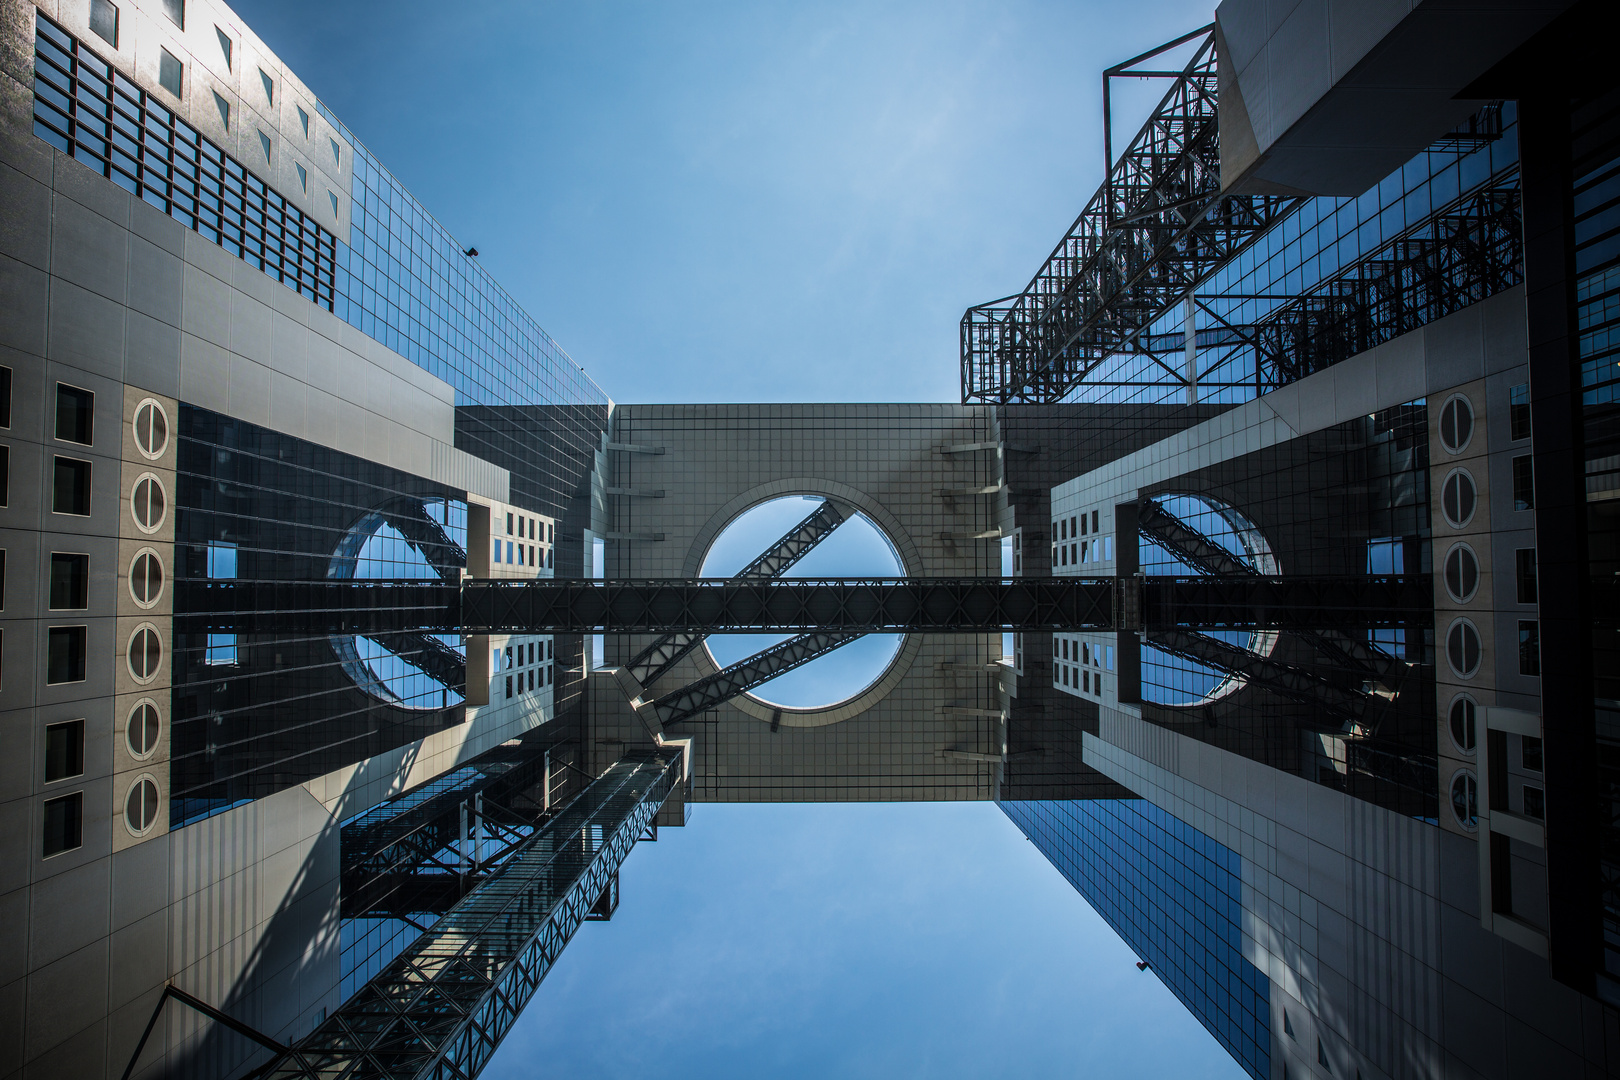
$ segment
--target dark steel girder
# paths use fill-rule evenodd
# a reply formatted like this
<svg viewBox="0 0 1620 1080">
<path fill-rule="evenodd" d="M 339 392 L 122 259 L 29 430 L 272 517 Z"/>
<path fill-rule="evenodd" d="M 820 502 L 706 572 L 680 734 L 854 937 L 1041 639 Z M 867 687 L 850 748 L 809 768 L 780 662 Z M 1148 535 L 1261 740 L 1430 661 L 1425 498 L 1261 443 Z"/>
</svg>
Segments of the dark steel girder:
<svg viewBox="0 0 1620 1080">
<path fill-rule="evenodd" d="M 740 695 L 786 672 L 820 657 L 864 635 L 860 633 L 819 632 L 795 636 L 657 699 L 651 705 L 660 723 L 667 727 L 696 716 Z"/>
<path fill-rule="evenodd" d="M 1209 26 L 1191 59 L 1118 161 L 1109 163 L 1107 179 L 1022 293 L 968 309 L 961 322 L 962 401 L 972 403 L 1055 402 L 1072 390 L 1109 356 L 1123 349 L 1174 303 L 1242 251 L 1304 201 L 1290 197 L 1221 195 L 1215 34 Z"/>
<path fill-rule="evenodd" d="M 666 747 L 658 751 L 632 751 L 605 772 L 525 843 L 500 871 L 484 881 L 310 1033 L 262 1069 L 260 1075 L 286 1080 L 341 1076 L 473 1080 L 488 1061 L 596 901 L 609 889 L 628 851 L 647 830 L 682 773 L 682 750 Z"/>
<path fill-rule="evenodd" d="M 767 580 L 780 577 L 854 513 L 851 508 L 830 498 L 824 500 L 819 506 L 734 576 L 732 580 Z M 695 633 L 681 633 L 662 636 L 644 648 L 623 667 L 639 686 L 649 687 L 700 644 L 704 635 Z"/>
<path fill-rule="evenodd" d="M 244 633 L 381 632 L 414 629 L 451 633 L 986 632 L 1009 630 L 1139 629 L 1142 625 L 1244 629 L 1427 627 L 1434 623 L 1429 575 L 1357 575 L 1322 577 L 1238 575 L 1134 578 L 893 578 L 783 579 L 751 583 L 717 579 L 470 581 L 459 587 L 408 581 L 215 581 L 178 583 L 175 621 L 179 631 L 198 632 L 219 625 Z"/>
<path fill-rule="evenodd" d="M 1366 722 L 1384 707 L 1383 700 L 1339 687 L 1305 669 L 1262 656 L 1207 634 L 1181 629 L 1160 629 L 1147 633 L 1144 640 L 1162 650 L 1225 673 L 1243 677 L 1251 684 L 1288 699 L 1310 706 L 1342 721 Z"/>
</svg>

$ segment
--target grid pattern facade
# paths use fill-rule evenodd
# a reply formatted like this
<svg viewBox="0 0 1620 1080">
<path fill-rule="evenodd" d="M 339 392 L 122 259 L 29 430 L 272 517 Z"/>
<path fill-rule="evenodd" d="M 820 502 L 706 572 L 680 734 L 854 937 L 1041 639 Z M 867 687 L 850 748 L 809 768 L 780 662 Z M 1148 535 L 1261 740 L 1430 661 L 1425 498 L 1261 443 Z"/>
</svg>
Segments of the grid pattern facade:
<svg viewBox="0 0 1620 1080">
<path fill-rule="evenodd" d="M 173 828 L 327 773 L 461 722 L 465 662 L 462 641 L 419 634 L 349 637 L 338 635 L 247 635 L 189 627 L 181 600 L 186 582 L 237 577 L 258 580 L 322 580 L 328 578 L 445 578 L 465 567 L 466 493 L 263 428 L 184 404 L 180 405 L 176 505 L 176 617 L 171 782 Z"/>
<path fill-rule="evenodd" d="M 36 12 L 34 76 L 34 131 L 40 138 L 92 168 L 151 205 L 330 311 L 334 303 L 336 238 L 245 167 L 63 29 Z"/>
<path fill-rule="evenodd" d="M 1043 802 L 1001 802 L 1003 811 L 1116 932 L 1136 951 L 1244 1069 L 1257 1080 L 1270 1079 L 1270 983 L 1268 977 L 1243 956 L 1240 855 L 1144 799 L 1098 799 Z"/>
</svg>

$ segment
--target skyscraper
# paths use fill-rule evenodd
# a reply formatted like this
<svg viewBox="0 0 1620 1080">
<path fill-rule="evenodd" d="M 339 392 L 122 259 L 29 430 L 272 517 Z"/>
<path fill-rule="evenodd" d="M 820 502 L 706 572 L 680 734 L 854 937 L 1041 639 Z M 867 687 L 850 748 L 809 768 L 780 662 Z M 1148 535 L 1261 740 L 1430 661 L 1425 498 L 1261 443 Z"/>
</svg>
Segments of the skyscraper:
<svg viewBox="0 0 1620 1080">
<path fill-rule="evenodd" d="M 1130 140 L 1110 130 L 1110 175 L 1027 288 L 962 318 L 962 404 L 615 405 L 229 8 L 206 0 L 16 1 L 7 19 L 0 248 L 0 706 L 4 729 L 0 1073 L 26 1075 L 477 1075 L 580 921 L 613 915 L 619 865 L 640 836 L 684 821 L 687 801 L 994 799 L 1253 1077 L 1580 1076 L 1620 1072 L 1608 788 L 1615 599 L 1609 558 L 1616 100 L 1593 56 L 1598 4 L 1296 8 L 1226 0 L 1213 23 L 1109 73 L 1160 79 L 1166 96 Z M 785 700 L 777 678 L 880 635 L 869 674 L 837 700 Z M 722 559 L 739 520 L 766 509 L 784 517 L 777 543 Z M 823 571 L 819 557 L 859 530 L 878 562 Z M 714 637 L 742 630 L 786 636 L 744 649 Z"/>
</svg>

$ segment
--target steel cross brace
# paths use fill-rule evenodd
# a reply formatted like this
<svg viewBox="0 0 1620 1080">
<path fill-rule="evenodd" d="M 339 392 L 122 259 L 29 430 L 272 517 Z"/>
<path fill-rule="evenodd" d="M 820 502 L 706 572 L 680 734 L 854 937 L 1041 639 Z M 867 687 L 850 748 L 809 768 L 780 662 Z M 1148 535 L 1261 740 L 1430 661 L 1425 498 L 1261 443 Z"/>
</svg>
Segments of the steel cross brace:
<svg viewBox="0 0 1620 1080">
<path fill-rule="evenodd" d="M 484 1067 L 599 896 L 608 888 L 629 850 L 649 827 L 683 770 L 681 749 L 631 752 L 604 773 L 529 841 L 501 870 L 482 883 L 312 1032 L 269 1065 L 264 1074 L 284 1080 L 351 1077 L 473 1080 Z"/>
</svg>

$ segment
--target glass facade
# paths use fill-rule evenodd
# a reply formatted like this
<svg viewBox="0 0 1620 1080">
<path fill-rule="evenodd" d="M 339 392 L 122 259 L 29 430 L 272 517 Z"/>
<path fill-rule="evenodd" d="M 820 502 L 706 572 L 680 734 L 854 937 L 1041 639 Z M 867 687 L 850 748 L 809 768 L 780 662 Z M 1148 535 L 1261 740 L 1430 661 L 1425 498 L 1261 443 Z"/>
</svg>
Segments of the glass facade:
<svg viewBox="0 0 1620 1080">
<path fill-rule="evenodd" d="M 171 820 L 173 828 L 330 772 L 462 721 L 465 654 L 461 639 L 426 634 L 282 636 L 195 629 L 186 620 L 186 583 L 226 580 L 324 580 L 330 578 L 439 578 L 457 581 L 466 562 L 466 493 L 286 435 L 184 404 L 180 405 L 176 505 L 176 577 Z"/>
<path fill-rule="evenodd" d="M 1048 801 L 1044 802 L 1002 801 L 1002 810 L 1253 1078 L 1270 1080 L 1270 985 L 1268 977 L 1243 956 L 1241 859 L 1238 854 L 1147 801 L 1135 798 Z"/>
</svg>

